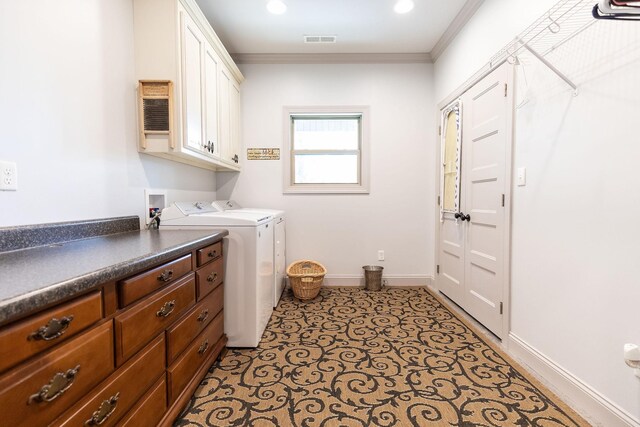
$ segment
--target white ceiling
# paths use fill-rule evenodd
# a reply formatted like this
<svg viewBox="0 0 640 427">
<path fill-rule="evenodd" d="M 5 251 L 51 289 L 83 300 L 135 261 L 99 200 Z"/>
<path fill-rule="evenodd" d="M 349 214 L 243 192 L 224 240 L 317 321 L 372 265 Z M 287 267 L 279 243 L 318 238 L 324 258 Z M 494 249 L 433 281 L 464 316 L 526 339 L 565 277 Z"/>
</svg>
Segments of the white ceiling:
<svg viewBox="0 0 640 427">
<path fill-rule="evenodd" d="M 399 15 L 392 10 L 396 0 L 284 0 L 288 7 L 284 15 L 272 15 L 266 9 L 266 0 L 196 0 L 205 15 L 229 52 L 233 54 L 277 54 L 360 53 L 426 53 L 431 51 L 465 4 L 467 0 L 415 0 L 415 8 L 407 14 Z M 303 43 L 303 35 L 337 35 L 337 43 L 317 45 Z"/>
</svg>

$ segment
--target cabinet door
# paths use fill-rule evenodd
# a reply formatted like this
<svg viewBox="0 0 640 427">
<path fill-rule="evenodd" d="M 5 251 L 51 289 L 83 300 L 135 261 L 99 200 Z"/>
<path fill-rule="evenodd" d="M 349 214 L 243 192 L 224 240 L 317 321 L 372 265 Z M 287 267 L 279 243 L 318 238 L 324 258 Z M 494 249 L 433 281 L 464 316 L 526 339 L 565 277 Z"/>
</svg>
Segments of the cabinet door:
<svg viewBox="0 0 640 427">
<path fill-rule="evenodd" d="M 220 148 L 220 157 L 227 162 L 232 162 L 230 157 L 232 157 L 230 140 L 231 138 L 231 101 L 230 103 L 232 79 L 227 71 L 224 67 L 220 67 L 219 80 L 219 110 L 219 116 L 220 138 L 219 142 Z"/>
<path fill-rule="evenodd" d="M 241 129 L 240 90 L 239 86 L 232 79 L 230 89 L 230 107 L 231 111 L 230 120 L 231 133 L 230 140 L 230 154 L 231 160 L 235 165 L 240 166 L 241 150 Z"/>
<path fill-rule="evenodd" d="M 186 12 L 181 11 L 181 28 L 182 92 L 183 114 L 183 145 L 194 150 L 201 151 L 203 147 L 203 119 L 204 111 L 203 88 L 203 58 L 205 39 L 199 28 Z"/>
<path fill-rule="evenodd" d="M 205 75 L 205 138 L 204 142 L 207 148 L 207 152 L 210 153 L 216 157 L 220 157 L 219 130 L 218 122 L 219 118 L 218 97 L 218 76 L 220 65 L 220 60 L 218 56 L 207 43 L 205 46 L 205 63 L 204 61 Z"/>
</svg>

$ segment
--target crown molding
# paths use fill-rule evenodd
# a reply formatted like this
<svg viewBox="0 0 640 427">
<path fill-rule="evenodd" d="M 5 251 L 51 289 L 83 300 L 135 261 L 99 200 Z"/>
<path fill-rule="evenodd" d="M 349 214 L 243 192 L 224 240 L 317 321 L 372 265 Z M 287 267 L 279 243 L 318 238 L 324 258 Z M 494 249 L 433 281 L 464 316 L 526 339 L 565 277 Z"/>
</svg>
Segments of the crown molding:
<svg viewBox="0 0 640 427">
<path fill-rule="evenodd" d="M 433 62 L 436 62 L 439 57 L 446 49 L 461 30 L 479 8 L 483 4 L 484 0 L 468 0 L 460 11 L 453 20 L 447 29 L 440 38 L 433 48 L 430 53 Z"/>
<path fill-rule="evenodd" d="M 246 54 L 231 54 L 234 61 L 239 64 L 355 64 L 378 63 L 433 63 L 430 53 L 331 53 L 309 54 L 294 53 L 288 54 L 262 53 L 250 53 Z"/>
</svg>

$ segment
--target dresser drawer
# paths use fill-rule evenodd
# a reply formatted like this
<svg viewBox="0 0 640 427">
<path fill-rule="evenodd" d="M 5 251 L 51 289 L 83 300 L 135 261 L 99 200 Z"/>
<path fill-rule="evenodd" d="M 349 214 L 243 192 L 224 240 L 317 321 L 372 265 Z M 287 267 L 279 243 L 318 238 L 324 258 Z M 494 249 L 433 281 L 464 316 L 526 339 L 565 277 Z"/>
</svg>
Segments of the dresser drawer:
<svg viewBox="0 0 640 427">
<path fill-rule="evenodd" d="M 192 379 L 197 370 L 201 367 L 203 362 L 207 359 L 214 349 L 218 341 L 223 335 L 223 322 L 224 312 L 220 312 L 207 327 L 192 343 L 176 361 L 167 369 L 168 393 L 168 400 L 170 404 L 179 396 L 182 391 Z"/>
<path fill-rule="evenodd" d="M 224 272 L 224 265 L 223 258 L 219 258 L 219 259 L 196 271 L 197 294 L 198 300 L 200 300 L 223 282 Z"/>
<path fill-rule="evenodd" d="M 222 256 L 222 241 L 221 241 L 214 244 L 198 250 L 196 260 L 197 258 L 197 268 L 207 263 L 212 260 L 213 260 Z"/>
<path fill-rule="evenodd" d="M 116 353 L 116 361 L 118 366 L 146 344 L 152 338 L 167 327 L 185 311 L 195 303 L 195 285 L 194 274 L 192 273 L 166 288 L 139 302 L 115 317 Z"/>
<path fill-rule="evenodd" d="M 0 330 L 0 373 L 5 370 L 32 356 L 64 341 L 80 332 L 84 329 L 98 321 L 103 317 L 101 292 L 97 291 L 18 322 Z"/>
<path fill-rule="evenodd" d="M 122 281 L 118 282 L 120 307 L 125 307 L 156 290 L 169 284 L 174 282 L 189 272 L 193 268 L 190 254 L 148 271 Z"/>
<path fill-rule="evenodd" d="M 110 321 L 70 340 L 56 349 L 38 358 L 7 373 L 0 378 L 0 407 L 2 411 L 2 423 L 13 426 L 37 426 L 46 425 L 83 396 L 97 384 L 114 371 L 113 348 L 113 327 Z"/>
<path fill-rule="evenodd" d="M 222 310 L 224 301 L 223 286 L 218 286 L 213 292 L 195 306 L 173 326 L 167 330 L 167 359 L 170 364 L 214 318 Z"/>
<path fill-rule="evenodd" d="M 129 427 L 156 426 L 163 417 L 167 408 L 166 391 L 166 382 L 164 374 L 145 395 L 139 400 L 134 408 L 118 423 L 118 427 Z"/>
<path fill-rule="evenodd" d="M 130 361 L 119 369 L 84 399 L 60 417 L 54 424 L 58 426 L 95 426 L 100 425 L 106 427 L 115 425 L 140 398 L 164 372 L 165 364 L 165 349 L 164 334 L 161 334 L 142 350 Z"/>
</svg>

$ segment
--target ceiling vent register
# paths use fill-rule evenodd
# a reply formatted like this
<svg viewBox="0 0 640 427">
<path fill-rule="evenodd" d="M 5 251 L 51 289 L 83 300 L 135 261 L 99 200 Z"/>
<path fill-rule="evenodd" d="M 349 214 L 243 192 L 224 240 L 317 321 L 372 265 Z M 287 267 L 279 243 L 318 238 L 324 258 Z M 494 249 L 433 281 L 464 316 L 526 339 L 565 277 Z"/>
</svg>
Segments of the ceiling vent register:
<svg viewBox="0 0 640 427">
<path fill-rule="evenodd" d="M 304 38 L 304 42 L 307 43 L 317 44 L 336 43 L 337 36 L 329 36 L 309 35 L 305 35 Z"/>
</svg>

